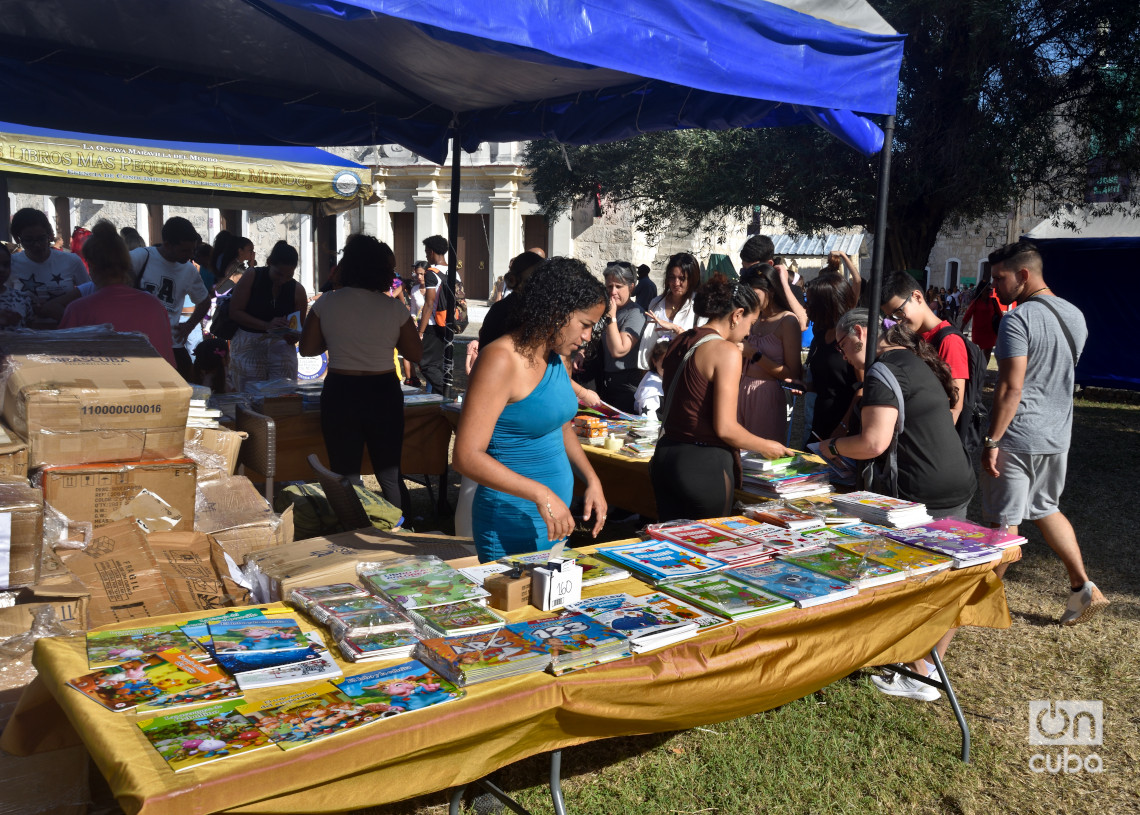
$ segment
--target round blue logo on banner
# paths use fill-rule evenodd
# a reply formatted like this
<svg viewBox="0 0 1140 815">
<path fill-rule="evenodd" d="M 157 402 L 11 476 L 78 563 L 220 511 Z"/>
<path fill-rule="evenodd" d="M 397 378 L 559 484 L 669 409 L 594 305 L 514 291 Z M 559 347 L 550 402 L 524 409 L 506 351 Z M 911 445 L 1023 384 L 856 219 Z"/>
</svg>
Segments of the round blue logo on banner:
<svg viewBox="0 0 1140 815">
<path fill-rule="evenodd" d="M 350 198 L 355 197 L 358 193 L 362 184 L 361 178 L 355 172 L 348 170 L 343 170 L 333 177 L 332 186 L 335 194 L 344 198 Z"/>
</svg>

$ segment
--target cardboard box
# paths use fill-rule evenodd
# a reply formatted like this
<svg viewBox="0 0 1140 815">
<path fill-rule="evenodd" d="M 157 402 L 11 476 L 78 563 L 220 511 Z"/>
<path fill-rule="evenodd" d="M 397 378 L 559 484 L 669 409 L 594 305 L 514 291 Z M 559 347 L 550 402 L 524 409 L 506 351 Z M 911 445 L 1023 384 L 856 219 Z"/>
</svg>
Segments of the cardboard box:
<svg viewBox="0 0 1140 815">
<path fill-rule="evenodd" d="M 90 593 L 88 616 L 91 627 L 179 612 L 171 598 L 143 531 L 133 519 L 111 523 L 98 529 L 88 547 L 80 550 L 57 550 L 60 557 L 76 578 Z"/>
<path fill-rule="evenodd" d="M 191 388 L 143 337 L 89 329 L 29 333 L 0 338 L 0 348 L 9 375 L 4 386 L 2 413 L 5 423 L 29 444 L 29 467 L 113 461 L 128 461 L 175 458 L 182 455 Z"/>
<path fill-rule="evenodd" d="M 195 459 L 199 466 L 198 478 L 203 481 L 222 476 L 232 476 L 236 471 L 241 444 L 249 435 L 243 431 L 235 431 L 223 428 L 201 428 L 187 427 L 185 431 L 186 456 Z M 191 449 L 196 444 L 208 455 L 217 455 L 224 464 L 220 469 L 204 466 L 203 460 L 196 455 L 191 455 Z"/>
<path fill-rule="evenodd" d="M 356 582 L 356 564 L 408 554 L 430 554 L 447 560 L 467 557 L 475 553 L 471 539 L 410 533 L 393 533 L 366 529 L 298 541 L 271 550 L 253 554 L 246 559 L 246 572 L 257 577 L 252 590 L 258 603 L 284 599 L 291 589 L 299 586 L 343 582 Z"/>
<path fill-rule="evenodd" d="M 171 596 L 180 611 L 186 612 L 217 609 L 232 606 L 238 598 L 245 600 L 245 591 L 232 581 L 218 574 L 211 557 L 211 541 L 207 534 L 200 532 L 177 532 L 149 533 L 147 540 Z"/>
<path fill-rule="evenodd" d="M 86 587 L 73 578 L 67 583 L 47 584 L 41 583 L 23 588 L 19 595 L 19 601 L 13 609 L 24 610 L 29 624 L 37 608 L 50 605 L 55 613 L 56 618 L 64 628 L 77 632 L 85 632 L 88 628 L 88 605 L 91 594 Z"/>
<path fill-rule="evenodd" d="M 43 538 L 43 503 L 39 491 L 31 487 L 25 482 L 0 483 L 0 588 L 15 588 L 33 584 L 37 581 Z"/>
<path fill-rule="evenodd" d="M 26 444 L 17 434 L 0 424 L 0 477 L 10 477 L 26 479 L 28 471 L 28 449 Z"/>
<path fill-rule="evenodd" d="M 46 468 L 41 475 L 45 501 L 68 518 L 77 521 L 90 521 L 96 529 L 118 519 L 116 515 L 144 489 L 159 497 L 181 515 L 175 529 L 192 531 L 194 527 L 196 464 L 189 459 L 181 458 L 167 461 L 145 461 L 122 464 L 95 464 Z M 145 522 L 146 518 L 136 512 L 136 516 Z"/>
<path fill-rule="evenodd" d="M 233 476 L 199 483 L 199 512 L 195 520 L 195 530 L 211 534 L 236 564 L 241 564 L 248 554 L 292 542 L 292 515 L 291 508 L 279 517 L 261 494 L 245 476 Z"/>
</svg>

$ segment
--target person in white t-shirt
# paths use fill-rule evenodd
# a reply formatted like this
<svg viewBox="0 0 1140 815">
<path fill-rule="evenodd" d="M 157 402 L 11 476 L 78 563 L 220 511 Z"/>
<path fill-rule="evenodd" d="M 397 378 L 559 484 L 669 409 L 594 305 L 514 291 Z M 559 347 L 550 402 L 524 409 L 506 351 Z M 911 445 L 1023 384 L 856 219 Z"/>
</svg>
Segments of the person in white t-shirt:
<svg viewBox="0 0 1140 815">
<path fill-rule="evenodd" d="M 187 219 L 175 216 L 167 220 L 162 229 L 162 245 L 135 249 L 130 253 L 139 288 L 156 296 L 167 310 L 170 320 L 175 357 L 179 373 L 185 378 L 192 376 L 193 362 L 184 344 L 191 330 L 203 320 L 210 306 L 210 294 L 198 271 L 190 261 L 201 239 L 194 227 Z M 189 320 L 182 321 L 182 308 L 188 296 L 196 308 Z"/>
<path fill-rule="evenodd" d="M 72 253 L 53 249 L 54 231 L 45 213 L 30 207 L 17 211 L 13 217 L 10 229 L 12 235 L 25 250 L 12 256 L 11 271 L 6 287 L 27 293 L 31 298 L 38 322 L 32 323 L 32 327 L 49 328 L 55 326 L 68 302 L 75 298 L 74 291 L 77 286 L 90 281 L 86 268 L 81 259 Z"/>
</svg>

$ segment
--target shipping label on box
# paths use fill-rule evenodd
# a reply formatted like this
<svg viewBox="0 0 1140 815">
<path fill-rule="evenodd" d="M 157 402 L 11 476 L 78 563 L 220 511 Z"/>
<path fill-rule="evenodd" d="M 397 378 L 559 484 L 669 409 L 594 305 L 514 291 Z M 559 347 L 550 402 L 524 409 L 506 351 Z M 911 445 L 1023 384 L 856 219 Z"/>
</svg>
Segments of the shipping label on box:
<svg viewBox="0 0 1140 815">
<path fill-rule="evenodd" d="M 71 520 L 91 522 L 97 529 L 116 520 L 114 516 L 144 490 L 156 495 L 182 516 L 176 527 L 180 531 L 194 529 L 196 464 L 187 458 L 167 461 L 82 465 L 71 467 L 53 467 L 43 470 L 42 481 L 45 501 Z"/>
<path fill-rule="evenodd" d="M 88 610 L 89 622 L 92 627 L 178 612 L 141 528 L 132 520 L 113 522 L 99 529 L 86 549 L 76 550 L 59 550 L 60 557 L 79 582 L 91 592 Z"/>
<path fill-rule="evenodd" d="M 180 457 L 192 389 L 144 338 L 112 333 L 57 331 L 2 338 L 0 346 L 9 375 L 4 385 L 2 412 L 5 423 L 29 444 L 29 466 Z"/>
</svg>

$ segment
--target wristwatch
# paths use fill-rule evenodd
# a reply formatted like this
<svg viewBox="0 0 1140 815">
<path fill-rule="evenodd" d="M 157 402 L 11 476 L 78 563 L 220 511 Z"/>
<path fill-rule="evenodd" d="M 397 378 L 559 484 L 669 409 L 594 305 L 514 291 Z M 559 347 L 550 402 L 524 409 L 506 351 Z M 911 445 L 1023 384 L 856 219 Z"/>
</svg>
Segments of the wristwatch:
<svg viewBox="0 0 1140 815">
<path fill-rule="evenodd" d="M 986 436 L 983 441 L 983 445 L 985 449 L 999 449 L 999 442 L 990 437 Z"/>
<path fill-rule="evenodd" d="M 835 440 L 831 440 L 828 445 L 828 449 L 832 456 L 837 457 L 837 458 L 842 456 L 837 449 L 836 442 Z"/>
</svg>

